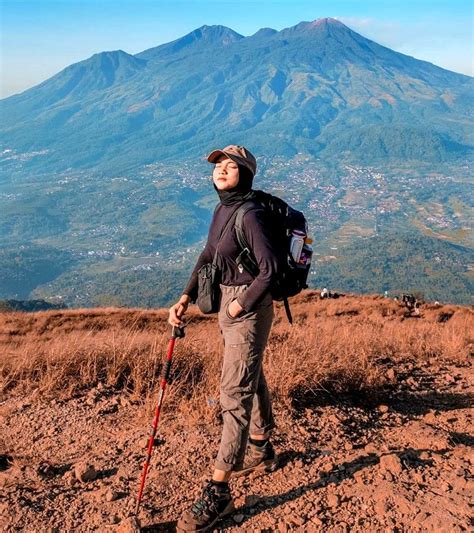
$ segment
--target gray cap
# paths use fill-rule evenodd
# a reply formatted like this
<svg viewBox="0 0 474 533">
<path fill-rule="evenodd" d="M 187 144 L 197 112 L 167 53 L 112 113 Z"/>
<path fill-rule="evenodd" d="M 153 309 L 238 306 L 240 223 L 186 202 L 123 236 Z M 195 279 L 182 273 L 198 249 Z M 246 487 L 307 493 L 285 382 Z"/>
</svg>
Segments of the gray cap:
<svg viewBox="0 0 474 533">
<path fill-rule="evenodd" d="M 220 156 L 224 155 L 228 157 L 238 164 L 244 166 L 250 170 L 255 177 L 257 168 L 257 164 L 256 159 L 252 153 L 243 146 L 235 145 L 229 145 L 222 149 L 218 149 L 213 151 L 208 155 L 207 160 L 211 163 L 215 163 Z"/>
</svg>

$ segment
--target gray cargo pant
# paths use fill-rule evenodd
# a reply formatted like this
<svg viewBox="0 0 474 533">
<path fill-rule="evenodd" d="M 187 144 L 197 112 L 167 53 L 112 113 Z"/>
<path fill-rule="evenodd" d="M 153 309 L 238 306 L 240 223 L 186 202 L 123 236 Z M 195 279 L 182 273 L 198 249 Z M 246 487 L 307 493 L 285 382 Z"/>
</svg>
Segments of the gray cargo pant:
<svg viewBox="0 0 474 533">
<path fill-rule="evenodd" d="M 272 298 L 269 292 L 253 310 L 233 318 L 228 314 L 228 304 L 246 290 L 249 285 L 229 286 L 221 285 L 221 299 L 218 320 L 224 340 L 224 352 L 220 388 L 220 398 L 223 420 L 223 430 L 215 467 L 226 472 L 242 466 L 249 433 L 261 436 L 276 426 L 272 412 L 271 399 L 262 368 L 263 353 L 267 342 L 274 315 Z"/>
</svg>

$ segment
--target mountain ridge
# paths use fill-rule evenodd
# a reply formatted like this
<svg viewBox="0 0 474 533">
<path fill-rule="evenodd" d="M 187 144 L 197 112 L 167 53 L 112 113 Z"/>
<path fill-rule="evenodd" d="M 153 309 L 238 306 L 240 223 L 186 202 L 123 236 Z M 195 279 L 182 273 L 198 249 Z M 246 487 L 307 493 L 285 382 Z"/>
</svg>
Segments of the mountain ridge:
<svg viewBox="0 0 474 533">
<path fill-rule="evenodd" d="M 245 37 L 224 26 L 203 26 L 174 41 L 131 55 L 121 50 L 96 54 L 81 62 L 71 65 L 43 83 L 22 93 L 0 101 L 4 124 L 1 129 L 8 147 L 19 151 L 48 150 L 48 158 L 33 158 L 28 165 L 29 171 L 60 171 L 66 168 L 94 168 L 105 172 L 136 168 L 158 160 L 164 161 L 184 157 L 195 158 L 213 145 L 238 141 L 253 147 L 255 152 L 291 156 L 298 152 L 329 159 L 343 155 L 346 159 L 365 163 L 405 159 L 437 162 L 469 156 L 472 152 L 471 92 L 473 79 L 399 53 L 363 37 L 338 20 L 325 18 L 301 23 L 281 31 L 262 29 L 252 36 Z"/>
</svg>

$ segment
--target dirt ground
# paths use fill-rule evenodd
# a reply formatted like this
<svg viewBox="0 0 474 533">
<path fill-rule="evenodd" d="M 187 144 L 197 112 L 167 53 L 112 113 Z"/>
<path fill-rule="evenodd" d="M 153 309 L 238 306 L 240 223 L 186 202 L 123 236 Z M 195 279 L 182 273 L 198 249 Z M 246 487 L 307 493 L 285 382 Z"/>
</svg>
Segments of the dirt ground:
<svg viewBox="0 0 474 533">
<path fill-rule="evenodd" d="M 472 375 L 470 363 L 435 360 L 406 362 L 388 368 L 393 387 L 382 398 L 338 396 L 322 391 L 315 397 L 296 399 L 293 411 L 276 407 L 277 428 L 273 440 L 281 459 L 281 467 L 273 474 L 255 474 L 230 481 L 238 510 L 215 529 L 225 531 L 428 531 L 471 531 L 469 501 L 473 494 L 472 471 Z M 28 397 L 7 397 L 1 404 L 0 478 L 1 490 L 0 516 L 4 531 L 49 532 L 127 531 L 127 518 L 134 507 L 152 414 L 121 391 L 100 384 L 88 391 L 65 399 L 39 400 L 34 390 Z M 173 531 L 177 519 L 199 493 L 201 483 L 208 476 L 219 444 L 220 420 L 190 426 L 166 411 L 166 397 L 164 409 L 140 515 L 142 531 Z"/>
</svg>

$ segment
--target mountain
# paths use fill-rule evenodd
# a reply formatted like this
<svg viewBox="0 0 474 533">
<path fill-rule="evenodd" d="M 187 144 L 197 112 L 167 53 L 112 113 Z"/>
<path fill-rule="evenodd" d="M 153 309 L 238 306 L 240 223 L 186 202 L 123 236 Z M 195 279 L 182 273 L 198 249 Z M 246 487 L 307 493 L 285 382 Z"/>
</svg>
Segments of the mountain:
<svg viewBox="0 0 474 533">
<path fill-rule="evenodd" d="M 184 50 L 193 53 L 204 51 L 206 47 L 217 47 L 229 45 L 244 38 L 245 37 L 228 28 L 220 25 L 212 26 L 204 25 L 181 38 L 166 44 L 146 50 L 136 55 L 136 57 L 148 60 L 150 59 L 155 60 L 168 57 Z"/>
<path fill-rule="evenodd" d="M 2 145 L 18 154 L 41 153 L 39 157 L 27 157 L 22 169 L 29 174 L 58 172 L 67 169 L 93 169 L 110 174 L 135 169 L 157 161 L 175 161 L 180 158 L 198 159 L 212 147 L 237 142 L 250 146 L 258 154 L 291 156 L 300 152 L 329 161 L 334 159 L 367 164 L 401 161 L 432 162 L 464 160 L 473 154 L 472 101 L 473 79 L 393 51 L 358 34 L 337 20 L 325 18 L 298 24 L 280 31 L 264 28 L 247 38 L 224 26 L 204 26 L 179 39 L 132 56 L 123 51 L 105 52 L 68 67 L 42 84 L 0 102 Z"/>
</svg>

